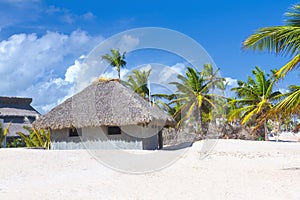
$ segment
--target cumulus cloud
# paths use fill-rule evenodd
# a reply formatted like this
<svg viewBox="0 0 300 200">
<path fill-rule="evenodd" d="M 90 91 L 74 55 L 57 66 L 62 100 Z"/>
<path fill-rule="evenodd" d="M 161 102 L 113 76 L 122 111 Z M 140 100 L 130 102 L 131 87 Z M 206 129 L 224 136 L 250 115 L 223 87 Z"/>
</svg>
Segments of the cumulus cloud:
<svg viewBox="0 0 300 200">
<path fill-rule="evenodd" d="M 61 103 L 68 98 L 72 96 L 76 93 L 75 86 L 76 88 L 75 81 L 77 80 L 80 70 L 82 66 L 83 58 L 81 55 L 79 58 L 75 60 L 74 64 L 68 67 L 64 75 L 64 78 L 59 77 L 55 78 L 50 78 L 49 80 L 45 81 L 38 82 L 32 85 L 23 92 L 24 96 L 29 96 L 34 98 L 34 105 L 37 109 L 43 113 L 47 112 L 57 105 Z"/>
<path fill-rule="evenodd" d="M 226 97 L 234 97 L 235 95 L 236 94 L 232 91 L 230 90 L 233 88 L 238 87 L 238 80 L 230 77 L 225 77 L 225 82 L 224 80 L 226 87 L 224 92 Z"/>
<path fill-rule="evenodd" d="M 46 113 L 51 109 L 88 85 L 93 81 L 100 76 L 112 77 L 117 78 L 117 73 L 116 69 L 111 67 L 100 58 L 104 52 L 96 52 L 95 56 L 88 63 L 86 61 L 91 50 L 104 40 L 101 36 L 93 37 L 84 31 L 76 30 L 69 34 L 65 34 L 49 31 L 45 34 L 40 36 L 36 34 L 17 34 L 13 35 L 7 39 L 0 42 L 0 75 L 5 85 L 0 88 L 0 95 L 7 96 L 24 96 L 33 98 L 33 106 L 42 113 Z M 118 41 L 117 46 L 126 49 L 132 48 L 139 42 L 138 38 L 134 38 L 129 36 L 125 36 Z M 128 73 L 129 69 L 124 68 L 121 72 L 121 77 Z"/>
<path fill-rule="evenodd" d="M 184 75 L 186 67 L 184 63 L 176 63 L 175 65 L 169 66 L 158 63 L 151 63 L 147 64 L 141 65 L 133 69 L 137 69 L 142 71 L 146 71 L 150 69 L 151 69 L 151 73 L 149 78 L 151 86 L 151 93 L 154 94 L 164 93 L 169 94 L 173 93 L 176 91 L 176 87 L 168 83 L 173 82 L 179 81 L 177 78 L 178 74 Z M 125 80 L 126 78 L 130 73 L 131 75 L 131 70 L 126 72 L 128 73 L 124 76 Z"/>
<path fill-rule="evenodd" d="M 237 79 L 234 79 L 230 77 L 226 77 L 225 80 L 225 84 L 228 86 L 233 87 L 237 87 L 238 86 L 238 82 Z"/>
<path fill-rule="evenodd" d="M 93 49 L 86 58 L 84 63 L 82 64 L 81 69 L 79 73 L 78 79 L 76 82 L 76 91 L 80 91 L 100 76 L 111 78 L 117 78 L 117 72 L 115 68 L 111 67 L 107 61 L 101 59 L 101 56 L 109 53 L 112 48 L 118 49 L 121 53 L 124 52 L 130 52 L 138 46 L 140 41 L 139 38 L 128 35 L 124 35 L 114 36 L 104 41 L 100 45 Z M 121 71 L 121 78 L 125 76 L 128 71 L 125 67 Z"/>
<path fill-rule="evenodd" d="M 7 39 L 0 42 L 0 75 L 4 84 L 0 89 L 0 94 L 8 96 L 29 96 L 34 98 L 33 104 L 42 112 L 45 112 L 45 105 L 53 104 L 57 104 L 59 99 L 64 99 L 69 93 L 73 83 L 78 73 L 80 62 L 80 55 L 88 53 L 93 47 L 103 40 L 102 36 L 92 37 L 86 32 L 80 30 L 76 30 L 70 34 L 63 34 L 55 32 L 48 32 L 40 37 L 36 34 L 17 34 L 13 35 Z M 75 63 L 68 67 L 71 62 Z"/>
<path fill-rule="evenodd" d="M 71 65 L 67 70 L 65 74 L 65 81 L 69 82 L 70 83 L 75 83 L 73 82 L 77 79 L 80 69 L 80 62 L 77 60 L 76 59 L 74 65 Z M 82 58 L 81 56 L 80 58 Z"/>
</svg>

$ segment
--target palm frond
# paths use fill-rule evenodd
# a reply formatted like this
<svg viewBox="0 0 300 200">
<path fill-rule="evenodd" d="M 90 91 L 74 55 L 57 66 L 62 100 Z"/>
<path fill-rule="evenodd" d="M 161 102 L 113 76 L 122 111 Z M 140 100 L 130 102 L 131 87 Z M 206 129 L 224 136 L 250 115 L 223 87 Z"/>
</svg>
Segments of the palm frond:
<svg viewBox="0 0 300 200">
<path fill-rule="evenodd" d="M 299 49 L 300 41 L 299 43 L 300 35 L 300 27 L 286 26 L 276 26 L 274 27 L 267 27 L 259 29 L 256 33 L 248 37 L 243 43 L 243 47 L 246 49 L 250 49 L 262 51 L 274 52 L 277 54 L 287 55 L 294 56 L 299 53 Z"/>
<path fill-rule="evenodd" d="M 281 112 L 286 113 L 298 113 L 300 108 L 300 86 L 291 86 L 292 91 L 289 93 L 288 93 L 286 98 L 280 102 L 275 106 L 273 111 L 277 113 Z"/>
<path fill-rule="evenodd" d="M 300 54 L 297 55 L 293 58 L 286 64 L 278 70 L 277 71 L 275 74 L 275 77 L 278 78 L 282 78 L 286 76 L 286 74 L 294 69 L 299 66 L 300 58 Z"/>
<path fill-rule="evenodd" d="M 300 4 L 295 4 L 297 5 L 294 5 L 290 8 L 288 12 L 285 13 L 285 17 L 287 18 L 285 21 L 287 25 L 293 26 L 300 27 Z"/>
</svg>

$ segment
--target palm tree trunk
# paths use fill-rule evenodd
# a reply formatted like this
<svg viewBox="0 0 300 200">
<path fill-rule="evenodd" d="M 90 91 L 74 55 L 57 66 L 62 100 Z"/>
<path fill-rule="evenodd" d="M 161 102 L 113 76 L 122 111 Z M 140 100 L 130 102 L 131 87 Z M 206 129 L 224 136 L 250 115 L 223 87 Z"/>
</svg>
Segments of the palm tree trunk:
<svg viewBox="0 0 300 200">
<path fill-rule="evenodd" d="M 270 140 L 268 138 L 268 133 L 267 122 L 268 121 L 264 120 L 264 127 L 265 137 L 265 141 L 266 141 Z"/>
<path fill-rule="evenodd" d="M 281 131 L 281 126 L 282 124 L 281 115 L 278 120 L 278 127 L 277 130 L 278 128 L 277 136 Z"/>
<path fill-rule="evenodd" d="M 278 126 L 277 130 L 278 128 L 276 135 L 277 135 L 276 140 L 278 143 L 279 137 L 279 135 L 281 131 L 281 127 L 282 123 L 281 116 L 279 116 L 278 122 Z"/>
<path fill-rule="evenodd" d="M 203 131 L 202 128 L 203 130 L 202 123 L 202 117 L 200 109 L 201 110 L 200 108 L 198 113 L 199 125 L 199 131 L 201 139 L 203 139 Z"/>
<path fill-rule="evenodd" d="M 120 66 L 117 66 L 118 75 L 119 81 L 121 80 L 120 75 Z"/>
</svg>

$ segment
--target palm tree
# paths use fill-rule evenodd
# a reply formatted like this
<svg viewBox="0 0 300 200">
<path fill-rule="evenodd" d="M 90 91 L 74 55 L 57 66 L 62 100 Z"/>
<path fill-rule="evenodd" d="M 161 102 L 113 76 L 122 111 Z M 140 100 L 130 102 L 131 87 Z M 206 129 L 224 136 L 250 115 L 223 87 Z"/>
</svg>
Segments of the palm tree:
<svg viewBox="0 0 300 200">
<path fill-rule="evenodd" d="M 147 70 L 138 70 L 134 69 L 127 79 L 127 82 L 124 81 L 124 84 L 128 86 L 135 92 L 139 94 L 145 99 L 147 98 L 149 101 L 149 94 L 148 81 L 151 71 L 151 69 Z"/>
<path fill-rule="evenodd" d="M 214 118 L 215 119 L 211 121 L 214 122 L 216 125 L 216 117 L 224 117 L 223 115 L 225 114 L 224 109 L 224 104 L 226 100 L 224 96 L 225 96 L 225 87 L 226 87 L 225 83 L 225 79 L 220 76 L 219 74 L 220 68 L 219 68 L 216 70 L 214 70 L 213 66 L 210 64 L 204 64 L 203 67 L 203 71 L 202 69 L 201 74 L 207 82 L 211 83 L 211 93 L 218 93 L 223 95 L 217 97 L 222 97 L 220 98 L 215 98 L 215 101 L 219 101 L 215 104 L 216 106 L 214 110 L 213 108 L 213 113 L 211 113 L 209 114 L 214 115 L 214 117 L 211 116 L 210 118 Z M 217 91 L 215 90 L 218 89 Z"/>
<path fill-rule="evenodd" d="M 181 106 L 182 105 L 178 102 L 174 102 L 175 98 L 176 100 L 177 98 L 176 94 L 154 94 L 150 96 L 157 98 L 155 101 L 155 104 L 161 108 L 163 110 L 169 114 L 167 115 L 173 116 L 174 120 L 178 122 L 181 120 L 181 116 L 178 114 L 175 113 L 181 112 L 179 110 Z M 171 101 L 171 105 L 170 103 Z"/>
<path fill-rule="evenodd" d="M 274 113 L 280 113 L 283 115 L 297 114 L 299 113 L 300 105 L 300 100 L 299 102 L 300 96 L 300 86 L 293 85 L 289 86 L 290 93 L 289 91 L 285 96 L 287 97 L 284 99 L 275 106 L 273 110 Z"/>
<path fill-rule="evenodd" d="M 258 29 L 255 33 L 247 38 L 243 43 L 243 48 L 250 49 L 262 51 L 265 50 L 269 52 L 275 52 L 276 54 L 280 54 L 285 56 L 289 56 L 293 57 L 289 62 L 278 70 L 275 75 L 282 78 L 290 71 L 294 69 L 295 67 L 299 66 L 300 58 L 300 4 L 296 4 L 289 10 L 291 11 L 284 13 L 287 18 L 284 25 L 280 26 L 276 26 L 266 27 Z"/>
<path fill-rule="evenodd" d="M 293 116 L 299 115 L 300 103 L 299 98 L 300 100 L 300 86 L 295 85 L 291 85 L 290 87 L 289 85 L 289 92 L 281 94 L 280 96 L 282 97 L 280 101 L 269 111 L 269 116 L 274 116 L 274 117 L 278 123 L 277 129 L 278 129 L 279 133 L 281 129 L 281 125 L 287 125 L 291 123 L 294 126 L 296 133 L 300 127 L 300 124 L 294 124 L 296 123 L 292 120 Z"/>
<path fill-rule="evenodd" d="M 210 64 L 204 64 L 203 67 L 203 71 L 202 69 L 201 73 L 207 81 L 213 83 L 212 86 L 213 91 L 216 88 L 221 89 L 223 92 L 225 89 L 225 85 L 224 83 L 225 79 L 219 76 L 219 73 L 220 69 L 214 70 L 213 66 Z"/>
<path fill-rule="evenodd" d="M 119 80 L 121 80 L 120 73 L 120 69 L 126 65 L 125 56 L 126 52 L 123 52 L 121 55 L 119 51 L 120 50 L 114 49 L 109 50 L 111 51 L 111 55 L 109 54 L 105 54 L 107 55 L 102 56 L 102 60 L 103 59 L 110 63 L 110 66 L 115 67 L 116 67 L 118 72 L 118 76 Z"/>
<path fill-rule="evenodd" d="M 191 119 L 195 123 L 197 131 L 199 130 L 200 134 L 203 134 L 202 125 L 203 121 L 202 116 L 202 112 L 209 113 L 211 107 L 215 106 L 214 105 L 212 97 L 212 94 L 209 94 L 210 90 L 211 83 L 210 81 L 206 81 L 203 75 L 195 69 L 187 66 L 186 72 L 186 76 L 180 75 L 177 76 L 180 82 L 173 82 L 169 83 L 176 86 L 177 90 L 176 94 L 176 98 L 169 103 L 172 104 L 179 104 L 179 108 L 174 114 L 175 118 L 176 117 L 181 114 L 181 119 L 178 123 L 178 126 L 184 122 L 189 121 L 190 123 Z"/>
<path fill-rule="evenodd" d="M 0 121 L 0 149 L 2 146 L 2 144 L 5 139 L 5 138 L 9 132 L 9 129 L 11 125 L 11 124 L 10 122 L 6 128 L 3 128 L 3 125 Z"/>
<path fill-rule="evenodd" d="M 249 76 L 247 82 L 242 81 L 238 81 L 238 87 L 231 89 L 236 92 L 238 99 L 231 99 L 230 103 L 236 106 L 236 108 L 232 110 L 229 115 L 229 121 L 240 117 L 242 126 L 243 125 L 253 121 L 257 124 L 256 128 L 263 124 L 265 136 L 265 140 L 268 140 L 267 132 L 267 115 L 269 110 L 274 107 L 274 102 L 280 95 L 280 91 L 273 91 L 273 87 L 276 80 L 272 77 L 266 76 L 264 72 L 257 66 L 252 72 L 255 78 L 255 79 Z"/>
<path fill-rule="evenodd" d="M 300 58 L 300 54 L 299 50 L 300 46 L 300 4 L 295 4 L 288 12 L 284 13 L 287 18 L 284 25 L 281 26 L 267 27 L 259 29 L 257 32 L 246 39 L 243 44 L 246 49 L 261 50 L 259 51 L 265 50 L 286 56 L 293 57 L 290 61 L 278 70 L 275 74 L 276 78 L 282 78 L 290 71 L 299 66 Z M 297 86 L 292 86 L 292 92 L 288 93 L 285 99 L 274 108 L 272 112 L 275 114 L 285 113 L 287 115 L 294 113 L 295 110 L 298 110 L 300 102 L 299 98 L 295 98 L 299 93 Z"/>
</svg>

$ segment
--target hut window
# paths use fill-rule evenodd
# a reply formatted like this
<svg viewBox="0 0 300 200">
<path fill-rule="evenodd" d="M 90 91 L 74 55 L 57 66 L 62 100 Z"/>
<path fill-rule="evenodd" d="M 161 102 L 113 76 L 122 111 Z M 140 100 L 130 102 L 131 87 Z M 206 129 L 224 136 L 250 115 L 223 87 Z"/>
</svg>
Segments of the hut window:
<svg viewBox="0 0 300 200">
<path fill-rule="evenodd" d="M 120 127 L 116 126 L 109 126 L 108 129 L 108 135 L 114 135 L 121 134 L 121 130 Z"/>
<path fill-rule="evenodd" d="M 76 128 L 71 128 L 73 129 L 69 129 L 69 137 L 78 137 L 82 135 L 81 132 L 81 130 L 77 130 Z"/>
</svg>

